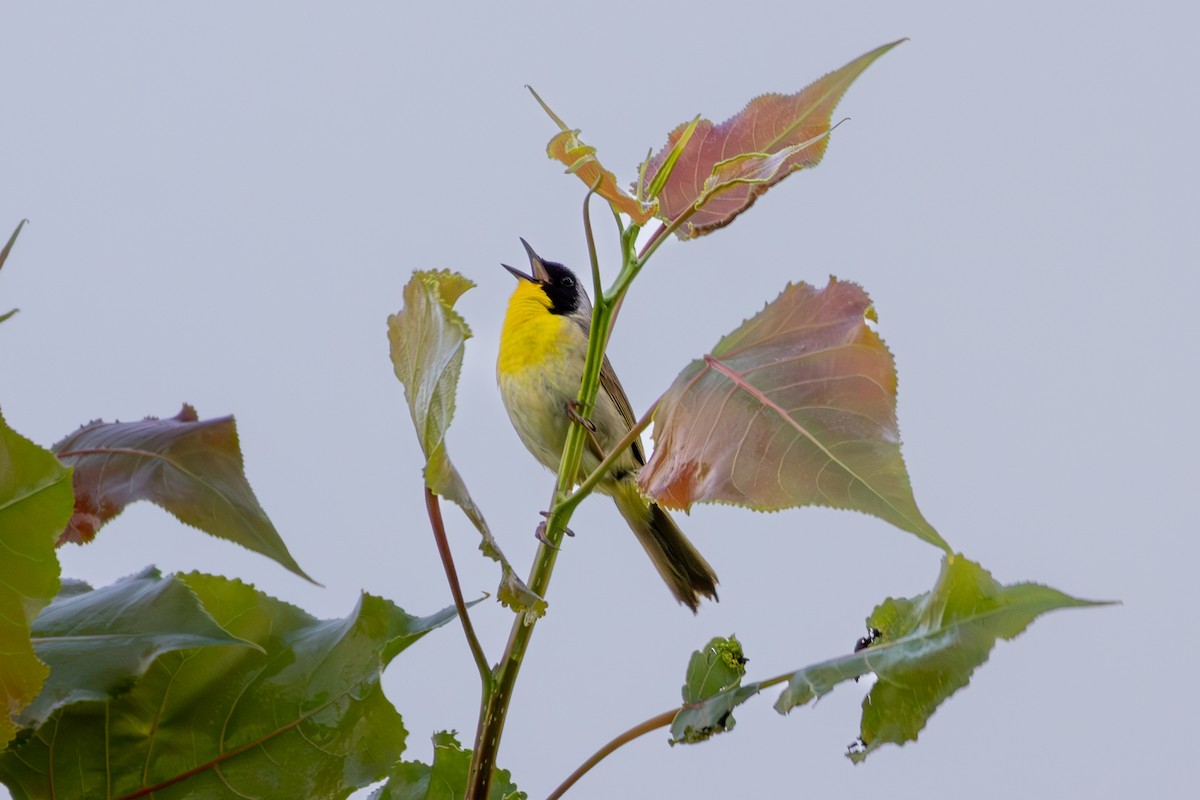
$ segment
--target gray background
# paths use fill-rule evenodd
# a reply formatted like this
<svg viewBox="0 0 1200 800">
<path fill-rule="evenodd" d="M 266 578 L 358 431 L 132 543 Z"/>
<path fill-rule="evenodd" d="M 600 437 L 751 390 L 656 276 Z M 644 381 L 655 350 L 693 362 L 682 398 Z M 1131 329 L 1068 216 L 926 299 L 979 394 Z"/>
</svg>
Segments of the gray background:
<svg viewBox="0 0 1200 800">
<path fill-rule="evenodd" d="M 522 86 L 532 84 L 625 181 L 673 126 L 699 112 L 719 122 L 761 91 L 792 91 L 879 44 L 909 35 L 850 89 L 823 165 L 790 178 L 726 231 L 662 248 L 628 300 L 610 352 L 636 407 L 643 410 L 681 368 L 794 279 L 823 284 L 830 273 L 868 287 L 899 367 L 905 456 L 921 508 L 952 544 L 1008 582 L 1036 579 L 1082 597 L 1122 599 L 1120 608 L 1055 613 L 994 653 L 969 686 L 940 709 L 915 745 L 885 748 L 856 769 L 841 754 L 856 734 L 861 688 L 850 686 L 783 719 L 764 696 L 739 711 L 737 731 L 701 747 L 667 747 L 658 732 L 617 753 L 578 785 L 576 797 L 671 797 L 704 790 L 728 796 L 1057 797 L 1186 796 L 1196 701 L 1180 677 L 1197 655 L 1190 619 L 1195 595 L 1197 205 L 1195 9 L 1181 3 L 742 3 L 377 5 L 204 4 L 7 5 L 0 59 L 0 234 L 31 218 L 0 278 L 0 309 L 23 309 L 0 329 L 0 398 L 10 424 L 47 446 L 85 420 L 171 416 L 188 400 L 206 417 L 236 412 L 251 482 L 300 563 L 326 585 L 312 588 L 263 558 L 183 528 L 155 507 L 133 507 L 92 546 L 61 551 L 65 574 L 105 584 L 148 563 L 238 576 L 322 616 L 346 615 L 363 588 L 423 614 L 450 603 L 420 502 L 419 452 L 387 356 L 385 325 L 413 268 L 453 267 L 480 284 L 459 303 L 476 334 L 466 358 L 451 453 L 513 560 L 525 571 L 552 482 L 512 435 L 495 389 L 494 360 L 502 309 L 513 281 L 498 263 L 522 264 L 521 234 L 549 258 L 582 265 L 581 184 L 542 154 L 554 128 Z M 542 796 L 611 735 L 676 703 L 687 654 L 714 635 L 736 632 L 749 650 L 751 675 L 764 677 L 847 651 L 879 599 L 925 591 L 938 573 L 937 551 L 871 517 L 809 509 L 770 515 L 703 507 L 681 522 L 720 574 L 722 602 L 693 616 L 674 604 L 607 501 L 590 501 L 576 517 L 516 697 L 500 760 L 533 797 Z M 391 666 L 384 683 L 411 731 L 409 757 L 428 758 L 433 729 L 474 730 L 478 685 L 459 630 L 448 626 Z M 498 571 L 474 553 L 475 536 L 457 513 L 447 512 L 466 593 L 494 590 Z M 474 615 L 490 657 L 499 657 L 511 615 L 488 601 Z M 611 226 L 598 225 L 603 255 L 612 256 Z"/>
</svg>

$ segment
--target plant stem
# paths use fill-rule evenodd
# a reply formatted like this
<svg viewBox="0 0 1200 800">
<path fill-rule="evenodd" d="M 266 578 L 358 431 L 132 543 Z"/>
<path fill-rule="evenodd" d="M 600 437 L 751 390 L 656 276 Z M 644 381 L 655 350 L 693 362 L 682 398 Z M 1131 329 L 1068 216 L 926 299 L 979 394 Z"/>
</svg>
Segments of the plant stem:
<svg viewBox="0 0 1200 800">
<path fill-rule="evenodd" d="M 594 408 L 599 389 L 601 369 L 613 322 L 632 281 L 657 247 L 696 211 L 692 206 L 669 223 L 658 228 L 640 254 L 636 253 L 635 240 L 639 226 L 622 227 L 620 214 L 610 205 L 616 218 L 621 246 L 622 267 L 609 292 L 602 292 L 598 262 L 589 210 L 590 198 L 597 192 L 601 179 L 597 180 L 584 198 L 583 221 L 593 276 L 595 302 L 590 326 L 587 357 L 576 404 L 586 418 Z M 487 800 L 509 702 L 537 617 L 525 614 L 514 621 L 504 655 L 495 669 L 491 693 L 486 692 L 468 778 L 467 800 Z M 605 475 L 601 469 L 594 470 L 572 495 L 571 490 L 579 481 L 585 431 L 581 425 L 569 425 L 553 498 L 545 523 L 544 539 L 538 549 L 527 585 L 538 597 L 545 598 L 564 531 L 576 506 Z M 604 461 L 603 467 L 625 450 L 648 424 L 653 412 L 653 406 Z M 563 131 L 568 129 L 533 92 L 536 99 Z M 685 137 L 676 146 L 681 151 L 696 124 L 694 120 Z M 665 166 L 664 183 L 674 166 L 675 159 L 671 158 Z"/>
<path fill-rule="evenodd" d="M 492 674 L 485 655 L 474 631 L 462 593 L 440 510 L 439 497 L 429 488 L 425 486 L 425 495 L 427 511 L 440 557 L 442 561 L 455 606 L 470 650 L 480 672 L 484 698 L 488 696 L 491 690 Z"/>
<path fill-rule="evenodd" d="M 468 779 L 468 799 L 473 800 L 487 800 L 511 695 L 537 619 L 519 616 L 514 621 L 504 655 L 495 672 L 495 681 L 482 714 Z M 565 527 L 574 508 L 563 508 L 563 500 L 577 480 L 584 439 L 584 429 L 578 425 L 570 425 L 555 491 L 555 500 L 547 517 L 543 542 L 537 550 L 534 566 L 527 583 L 531 591 L 545 599 Z M 597 307 L 594 313 L 588 360 L 578 401 L 581 408 L 593 408 L 599 385 L 599 372 L 603 359 L 603 351 L 596 348 L 596 319 L 603 316 L 604 307 Z"/>
<path fill-rule="evenodd" d="M 582 764 L 553 791 L 547 796 L 547 800 L 557 800 L 594 766 L 620 747 L 645 734 L 670 724 L 680 709 L 675 708 L 657 715 L 629 729 L 616 737 L 602 747 Z"/>
<path fill-rule="evenodd" d="M 660 223 L 659 227 L 655 229 L 639 253 L 639 257 L 644 257 L 657 248 L 659 240 L 663 238 L 667 231 L 667 225 L 664 223 Z"/>
<path fill-rule="evenodd" d="M 520 615 L 514 621 L 504 655 L 494 671 L 494 682 L 482 710 L 468 778 L 467 800 L 487 800 L 511 695 L 537 619 Z M 578 481 L 584 442 L 584 429 L 578 425 L 569 425 L 554 495 L 544 528 L 544 540 L 538 548 L 527 585 L 539 597 L 545 598 L 562 538 L 574 506 L 566 507 L 562 504 Z M 589 332 L 588 354 L 577 402 L 585 417 L 595 405 L 612 307 L 606 296 L 598 291 Z M 584 204 L 584 223 L 594 275 L 599 273 L 587 205 L 593 192 L 589 191 Z M 626 289 L 631 273 L 636 272 L 636 264 L 632 262 L 628 251 L 623 248 L 623 266 L 616 283 Z"/>
</svg>

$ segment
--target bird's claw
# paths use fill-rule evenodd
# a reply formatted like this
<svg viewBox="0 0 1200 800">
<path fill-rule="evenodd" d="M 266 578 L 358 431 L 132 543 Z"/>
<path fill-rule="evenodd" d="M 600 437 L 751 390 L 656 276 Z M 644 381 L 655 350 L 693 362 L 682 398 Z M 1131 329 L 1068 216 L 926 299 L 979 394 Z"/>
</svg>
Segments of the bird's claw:
<svg viewBox="0 0 1200 800">
<path fill-rule="evenodd" d="M 560 549 L 559 547 L 551 543 L 546 535 L 547 520 L 543 520 L 537 526 L 535 530 L 535 538 L 543 544 L 554 549 Z M 571 529 L 564 527 L 563 531 L 567 536 L 574 537 L 575 535 Z M 547 518 L 549 517 L 549 511 L 540 511 L 540 515 Z"/>
<path fill-rule="evenodd" d="M 589 432 L 594 434 L 597 430 L 595 425 L 591 420 L 584 417 L 579 413 L 580 405 L 576 400 L 569 400 L 566 405 L 566 411 L 569 419 L 585 428 Z"/>
<path fill-rule="evenodd" d="M 552 549 L 557 550 L 561 549 L 561 548 L 551 543 L 546 535 L 547 522 L 543 520 L 537 526 L 535 530 L 535 538 L 542 544 Z"/>
<path fill-rule="evenodd" d="M 604 461 L 605 454 L 596 436 L 597 429 L 593 421 L 582 416 L 579 412 L 580 404 L 574 400 L 569 400 L 566 405 L 567 416 L 570 420 L 584 428 L 589 448 L 599 461 Z"/>
</svg>

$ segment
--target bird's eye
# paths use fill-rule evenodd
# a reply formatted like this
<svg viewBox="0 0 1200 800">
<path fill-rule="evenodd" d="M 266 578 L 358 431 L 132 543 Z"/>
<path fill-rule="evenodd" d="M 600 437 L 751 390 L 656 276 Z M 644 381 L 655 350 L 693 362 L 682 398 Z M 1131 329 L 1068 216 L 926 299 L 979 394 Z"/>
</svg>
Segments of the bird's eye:
<svg viewBox="0 0 1200 800">
<path fill-rule="evenodd" d="M 568 288 L 574 286 L 574 280 L 569 276 L 565 276 L 561 278 L 560 283 L 563 286 Z"/>
</svg>

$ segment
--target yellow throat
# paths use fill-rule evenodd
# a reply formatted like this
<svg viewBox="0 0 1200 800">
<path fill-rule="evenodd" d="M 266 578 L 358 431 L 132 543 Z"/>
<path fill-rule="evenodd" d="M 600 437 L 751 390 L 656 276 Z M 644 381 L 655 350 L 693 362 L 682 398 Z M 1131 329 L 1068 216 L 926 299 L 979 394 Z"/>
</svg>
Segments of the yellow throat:
<svg viewBox="0 0 1200 800">
<path fill-rule="evenodd" d="M 571 340 L 563 334 L 565 327 L 574 324 L 567 317 L 550 312 L 551 301 L 539 284 L 522 280 L 518 284 L 509 301 L 502 329 L 497 367 L 498 373 L 504 375 L 516 373 L 540 365 L 548 359 L 558 357 L 562 349 Z"/>
</svg>

